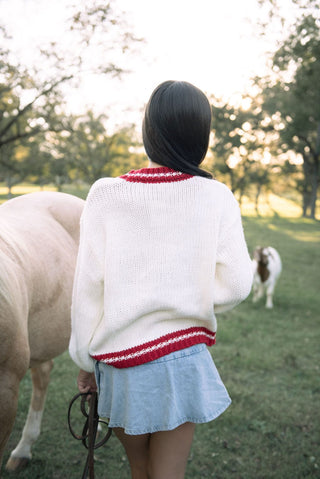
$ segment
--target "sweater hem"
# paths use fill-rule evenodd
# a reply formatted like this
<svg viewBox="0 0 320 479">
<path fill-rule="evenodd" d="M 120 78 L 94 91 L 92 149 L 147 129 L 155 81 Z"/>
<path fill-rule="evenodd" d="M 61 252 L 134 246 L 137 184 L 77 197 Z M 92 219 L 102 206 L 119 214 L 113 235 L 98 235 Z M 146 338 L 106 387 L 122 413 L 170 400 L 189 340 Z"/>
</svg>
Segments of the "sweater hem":
<svg viewBox="0 0 320 479">
<path fill-rule="evenodd" d="M 216 333 L 204 327 L 194 327 L 171 333 L 160 337 L 155 340 L 128 349 L 106 354 L 90 355 L 94 360 L 103 362 L 117 368 L 126 368 L 140 365 L 157 359 L 171 353 L 200 343 L 204 343 L 208 346 L 214 345 Z"/>
</svg>

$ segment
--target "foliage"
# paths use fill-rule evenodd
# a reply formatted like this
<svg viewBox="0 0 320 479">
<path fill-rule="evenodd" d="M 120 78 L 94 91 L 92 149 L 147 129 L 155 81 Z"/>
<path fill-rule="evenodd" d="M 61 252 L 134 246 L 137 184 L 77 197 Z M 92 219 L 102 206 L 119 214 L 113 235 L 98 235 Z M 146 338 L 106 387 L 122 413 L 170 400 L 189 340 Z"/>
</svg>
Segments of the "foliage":
<svg viewBox="0 0 320 479">
<path fill-rule="evenodd" d="M 139 152 L 139 145 L 136 139 L 134 128 L 129 126 L 108 134 L 106 127 L 107 118 L 103 115 L 95 116 L 91 110 L 85 114 L 77 117 L 70 115 L 64 118 L 64 122 L 68 126 L 60 131 L 48 132 L 42 136 L 37 135 L 26 140 L 21 140 L 18 145 L 13 144 L 3 145 L 2 152 L 6 164 L 0 164 L 0 174 L 9 188 L 9 198 L 11 194 L 11 187 L 23 181 L 30 181 L 37 185 L 54 184 L 60 191 L 64 184 L 84 182 L 89 185 L 99 178 L 105 176 L 116 176 L 141 165 L 145 158 L 144 154 Z"/>
<path fill-rule="evenodd" d="M 73 181 L 82 181 L 90 184 L 104 176 L 115 176 L 120 172 L 126 171 L 133 160 L 131 150 L 135 145 L 133 128 L 127 127 L 108 135 L 105 124 L 107 119 L 104 115 L 95 116 L 92 111 L 88 111 L 85 115 L 70 118 L 70 125 L 68 131 L 64 131 L 54 139 L 55 145 L 52 149 L 53 141 L 52 137 L 43 148 L 51 152 L 52 158 L 50 164 L 50 171 L 53 176 L 58 174 L 59 169 L 65 170 L 65 179 Z"/>
<path fill-rule="evenodd" d="M 211 350 L 216 364 L 233 400 L 231 406 L 221 417 L 210 423 L 197 426 L 195 437 L 187 469 L 186 479 L 225 478 L 243 479 L 314 478 L 319 477 L 319 399 L 320 389 L 318 384 L 319 366 L 319 339 L 318 314 L 320 305 L 318 292 L 319 229 L 316 223 L 307 219 L 278 217 L 266 218 L 246 217 L 243 222 L 250 252 L 258 244 L 274 246 L 279 250 L 283 261 L 283 272 L 276 289 L 274 310 L 266 310 L 263 303 L 253 304 L 250 297 L 234 310 L 218 317 L 219 325 L 217 343 Z M 77 369 L 66 353 L 55 360 L 43 421 L 42 434 L 34 447 L 32 463 L 18 475 L 20 479 L 45 479 L 80 478 L 84 466 L 85 451 L 81 443 L 73 439 L 67 429 L 67 407 L 72 396 L 77 393 L 76 384 Z M 117 439 L 113 435 L 107 445 L 96 451 L 96 476 L 102 478 L 130 479 L 129 467 L 124 452 Z M 26 417 L 31 388 L 30 374 L 23 379 L 20 390 L 19 409 L 14 430 L 6 450 L 5 460 L 17 441 Z M 3 471 L 3 479 L 13 478 L 11 473 Z"/>
<path fill-rule="evenodd" d="M 119 75 L 125 71 L 124 64 L 127 57 L 134 52 L 134 47 L 139 40 L 132 33 L 130 28 L 125 21 L 124 13 L 113 7 L 114 2 L 101 2 L 97 0 L 91 0 L 80 5 L 73 4 L 67 26 L 67 41 L 54 41 L 40 48 L 40 57 L 35 59 L 36 67 L 30 65 L 26 68 L 14 59 L 11 50 L 10 38 L 5 29 L 0 25 L 1 48 L 0 53 L 0 176 L 7 181 L 9 185 L 24 180 L 30 173 L 37 182 L 43 183 L 46 179 L 61 184 L 69 180 L 68 164 L 50 153 L 50 148 L 45 151 L 39 146 L 43 143 L 48 144 L 51 140 L 53 144 L 70 130 L 70 120 L 64 109 L 64 86 L 72 80 L 74 87 L 80 83 L 83 74 L 96 74 Z M 23 147 L 26 151 L 23 160 L 19 152 Z M 94 173 L 90 176 L 95 177 Z"/>
<path fill-rule="evenodd" d="M 43 177 L 46 165 L 39 150 L 38 142 L 29 140 L 30 141 L 21 141 L 19 145 L 15 146 L 12 144 L 3 145 L 2 149 L 2 153 L 5 158 L 5 164 L 0 164 L 0 173 L 8 188 L 8 198 L 10 198 L 12 193 L 11 191 L 12 187 L 28 179 L 42 185 L 41 179 Z"/>
<path fill-rule="evenodd" d="M 57 72 L 53 78 L 47 78 L 43 80 L 36 79 L 36 73 L 30 69 L 28 70 L 21 65 L 12 62 L 10 52 L 0 48 L 0 153 L 3 146 L 10 144 L 17 144 L 17 142 L 46 131 L 60 129 L 61 127 L 61 118 L 57 118 L 57 111 L 62 101 L 59 86 L 71 77 Z M 9 165 L 5 158 L 1 154 L 0 163 L 9 167 Z M 4 29 L 0 29 L 0 33 L 2 33 L 2 41 Z"/>
<path fill-rule="evenodd" d="M 283 152 L 293 151 L 303 158 L 303 180 L 298 184 L 302 191 L 304 216 L 315 217 L 315 211 L 319 178 L 320 132 L 320 89 L 319 85 L 320 69 L 320 9 L 318 3 L 313 0 L 296 1 L 292 3 L 298 8 L 296 21 L 288 27 L 288 33 L 285 39 L 281 40 L 279 47 L 272 57 L 272 70 L 266 78 L 255 79 L 261 89 L 264 100 L 263 108 L 271 116 L 273 127 L 279 131 L 279 149 Z"/>
<path fill-rule="evenodd" d="M 238 195 L 240 204 L 244 194 L 251 196 L 254 186 L 256 205 L 257 205 L 262 189 L 269 190 L 274 174 L 274 170 L 277 171 L 279 162 L 277 158 L 272 155 L 274 146 L 274 134 L 268 123 L 264 124 L 264 116 L 261 106 L 261 96 L 251 97 L 242 97 L 239 105 L 233 105 L 214 98 L 211 99 L 213 120 L 212 125 L 214 138 L 212 150 L 213 158 L 211 169 L 217 178 L 229 184 L 233 192 Z"/>
<path fill-rule="evenodd" d="M 114 0 L 110 0 L 107 2 L 99 0 L 91 0 L 82 4 L 81 7 L 75 4 L 69 21 L 69 27 L 78 56 L 70 55 L 70 48 L 64 52 L 64 58 L 68 58 L 69 70 L 76 62 L 77 70 L 81 73 L 88 73 L 88 67 L 93 74 L 104 74 L 119 75 L 126 71 L 125 65 L 128 60 L 128 56 L 137 53 L 135 47 L 143 40 L 134 35 L 132 29 L 126 20 L 125 13 L 121 11 Z M 64 50 L 63 45 L 59 45 L 59 50 Z"/>
<path fill-rule="evenodd" d="M 243 195 L 255 196 L 257 210 L 261 192 L 271 189 L 277 193 L 294 188 L 302 194 L 303 216 L 316 217 L 317 192 L 319 183 L 320 127 L 320 89 L 319 85 L 320 69 L 320 6 L 313 0 L 292 0 L 295 21 L 290 23 L 281 14 L 281 4 L 275 0 L 261 0 L 259 3 L 270 8 L 268 17 L 271 25 L 267 24 L 262 25 L 262 33 L 272 32 L 272 23 L 277 22 L 278 33 L 278 49 L 271 55 L 270 72 L 266 77 L 253 79 L 253 87 L 251 96 L 242 96 L 237 104 L 212 98 L 214 142 L 212 150 L 213 156 L 211 168 L 218 179 L 228 183 L 241 202 Z"/>
</svg>

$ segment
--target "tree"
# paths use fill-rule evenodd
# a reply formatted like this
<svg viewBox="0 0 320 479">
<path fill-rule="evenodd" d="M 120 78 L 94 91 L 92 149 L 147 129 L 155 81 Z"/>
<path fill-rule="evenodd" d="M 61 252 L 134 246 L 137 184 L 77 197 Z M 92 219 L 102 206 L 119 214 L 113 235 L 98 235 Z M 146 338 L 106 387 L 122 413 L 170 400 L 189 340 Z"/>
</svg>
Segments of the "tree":
<svg viewBox="0 0 320 479">
<path fill-rule="evenodd" d="M 57 113 L 61 107 L 62 103 L 61 92 L 59 88 L 61 84 L 69 79 L 69 77 L 57 74 L 55 78 L 42 81 L 35 79 L 25 68 L 18 64 L 13 64 L 10 60 L 10 55 L 8 51 L 2 49 L 0 52 L 0 164 L 9 168 L 8 156 L 1 150 L 9 145 L 15 146 L 29 138 L 47 131 L 57 131 L 65 128 L 60 118 Z M 4 31 L 0 29 L 0 33 Z"/>
<path fill-rule="evenodd" d="M 88 111 L 85 115 L 73 118 L 69 131 L 65 131 L 61 135 L 57 135 L 54 140 L 51 138 L 46 147 L 46 151 L 51 153 L 55 167 L 59 164 L 61 168 L 64 163 L 69 175 L 72 180 L 81 180 L 87 183 L 92 183 L 99 178 L 105 176 L 113 176 L 125 172 L 132 160 L 132 154 L 130 150 L 134 145 L 132 138 L 133 131 L 129 128 L 126 128 L 111 134 L 108 134 L 105 126 L 107 118 L 103 115 L 95 116 L 92 111 Z"/>
<path fill-rule="evenodd" d="M 267 115 L 272 118 L 272 124 L 278 132 L 278 144 L 281 151 L 287 153 L 293 151 L 302 157 L 303 181 L 298 184 L 302 191 L 303 203 L 303 216 L 315 218 L 317 195 L 319 183 L 320 127 L 320 86 L 319 82 L 320 74 L 320 11 L 319 4 L 314 0 L 291 0 L 299 12 L 294 24 L 291 24 L 286 38 L 281 41 L 278 48 L 272 57 L 272 69 L 268 77 L 255 79 L 261 90 L 264 100 L 263 107 Z"/>
<path fill-rule="evenodd" d="M 12 195 L 11 191 L 12 187 L 24 181 L 29 181 L 41 184 L 45 184 L 44 178 L 48 159 L 45 159 L 40 149 L 40 146 L 36 138 L 30 138 L 27 140 L 23 140 L 17 145 L 10 143 L 3 146 L 1 150 L 3 155 L 5 158 L 5 162 L 0 163 L 0 181 L 3 181 L 6 185 L 8 189 L 8 199 Z"/>
<path fill-rule="evenodd" d="M 37 60 L 40 67 L 29 66 L 27 69 L 18 63 L 13 63 L 9 49 L 0 48 L 0 164 L 3 169 L 13 172 L 17 166 L 10 164 L 13 159 L 13 150 L 21 143 L 40 135 L 43 140 L 48 132 L 55 133 L 69 131 L 68 117 L 62 115 L 64 110 L 63 91 L 63 86 L 71 80 L 78 83 L 84 73 L 98 74 L 119 75 L 125 70 L 123 66 L 127 53 L 132 51 L 135 44 L 138 40 L 131 32 L 121 14 L 113 8 L 113 2 L 100 2 L 96 0 L 91 0 L 78 6 L 73 4 L 73 11 L 68 24 L 69 33 L 67 50 L 64 43 L 52 42 L 41 49 L 42 58 Z M 4 28 L 0 26 L 1 45 L 10 45 L 9 38 Z M 57 158 L 54 166 L 59 167 Z M 115 62 L 120 57 L 119 64 Z M 62 163 L 58 169 L 62 168 Z"/>
<path fill-rule="evenodd" d="M 255 195 L 256 209 L 258 209 L 258 200 L 263 188 L 269 188 L 271 171 L 273 166 L 270 152 L 273 141 L 273 137 L 267 125 L 263 125 L 263 113 L 261 107 L 261 97 L 241 97 L 241 103 L 237 106 L 222 102 L 217 99 L 212 98 L 212 113 L 213 119 L 212 126 L 214 134 L 214 143 L 212 150 L 214 160 L 212 168 L 214 174 L 220 174 L 222 180 L 229 183 L 232 191 L 238 194 L 240 205 L 244 194 L 250 194 L 254 185 L 256 189 Z"/>
</svg>

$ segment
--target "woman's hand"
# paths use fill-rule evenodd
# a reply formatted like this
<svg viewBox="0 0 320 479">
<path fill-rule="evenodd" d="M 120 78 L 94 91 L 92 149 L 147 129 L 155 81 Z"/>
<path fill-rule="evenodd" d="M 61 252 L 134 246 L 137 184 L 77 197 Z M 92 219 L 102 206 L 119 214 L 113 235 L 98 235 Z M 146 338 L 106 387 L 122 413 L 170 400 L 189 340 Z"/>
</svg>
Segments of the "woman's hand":
<svg viewBox="0 0 320 479">
<path fill-rule="evenodd" d="M 78 390 L 79 388 L 80 393 L 84 393 L 93 392 L 97 391 L 97 387 L 95 379 L 95 376 L 93 372 L 90 373 L 80 369 L 77 380 Z"/>
</svg>

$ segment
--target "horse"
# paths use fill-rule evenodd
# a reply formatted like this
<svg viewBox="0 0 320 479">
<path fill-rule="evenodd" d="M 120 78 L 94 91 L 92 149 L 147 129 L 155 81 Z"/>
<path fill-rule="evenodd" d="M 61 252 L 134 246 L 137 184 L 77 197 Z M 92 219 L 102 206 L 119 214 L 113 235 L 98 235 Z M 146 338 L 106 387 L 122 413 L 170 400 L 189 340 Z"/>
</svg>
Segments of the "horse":
<svg viewBox="0 0 320 479">
<path fill-rule="evenodd" d="M 266 308 L 271 309 L 273 308 L 273 296 L 275 287 L 282 270 L 282 264 L 280 256 L 277 250 L 271 246 L 267 247 L 261 247 L 259 246 L 254 249 L 252 264 L 254 276 L 253 279 L 253 302 L 258 301 L 266 292 Z"/>
<path fill-rule="evenodd" d="M 1 337 L 0 362 L 0 471 L 5 447 L 13 427 L 17 409 L 19 384 L 29 368 L 31 369 L 32 387 L 32 395 L 27 418 L 20 441 L 10 456 L 6 466 L 7 470 L 15 470 L 25 465 L 31 458 L 31 447 L 39 435 L 44 404 L 54 358 L 61 354 L 67 349 L 70 335 L 71 325 L 70 315 L 73 280 L 79 241 L 80 218 L 84 204 L 83 200 L 72 195 L 58 192 L 34 192 L 9 200 L 0 207 L 0 325 Z"/>
</svg>

